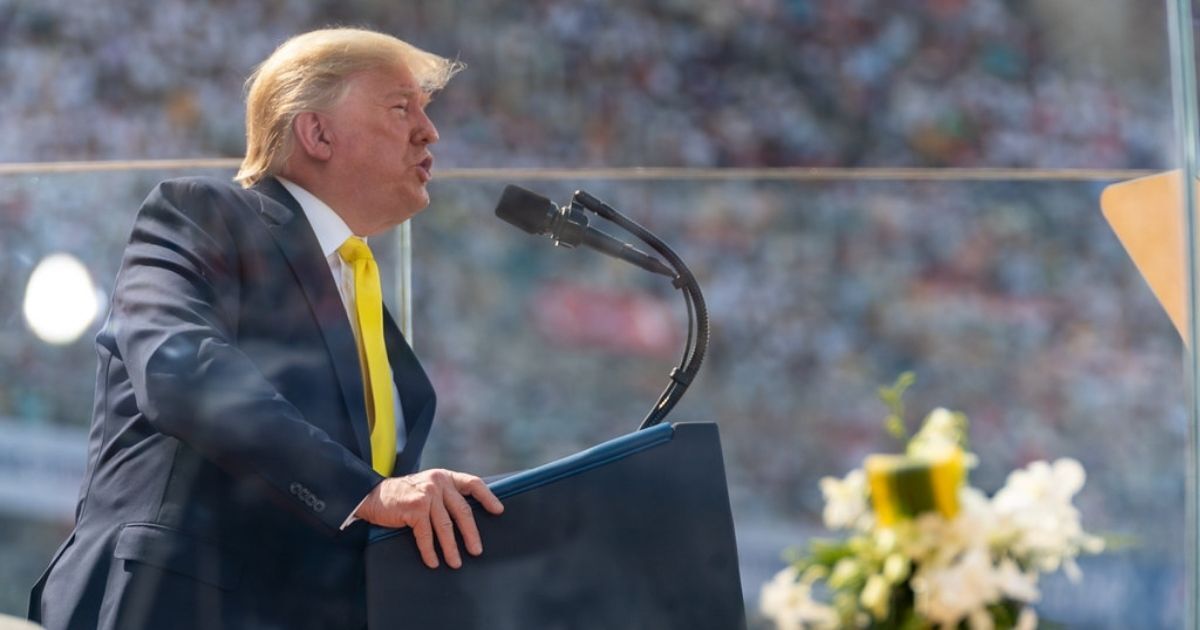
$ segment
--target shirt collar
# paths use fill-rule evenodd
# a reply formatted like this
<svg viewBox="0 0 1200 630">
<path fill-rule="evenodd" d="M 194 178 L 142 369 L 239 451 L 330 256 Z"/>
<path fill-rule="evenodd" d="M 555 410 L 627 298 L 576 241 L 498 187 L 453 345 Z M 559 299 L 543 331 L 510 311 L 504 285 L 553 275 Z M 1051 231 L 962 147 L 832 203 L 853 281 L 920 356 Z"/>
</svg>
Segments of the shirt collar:
<svg viewBox="0 0 1200 630">
<path fill-rule="evenodd" d="M 342 218 L 328 205 L 314 195 L 297 184 L 282 177 L 275 176 L 278 180 L 299 203 L 314 231 L 324 256 L 327 258 L 336 253 L 339 247 L 354 234 Z"/>
</svg>

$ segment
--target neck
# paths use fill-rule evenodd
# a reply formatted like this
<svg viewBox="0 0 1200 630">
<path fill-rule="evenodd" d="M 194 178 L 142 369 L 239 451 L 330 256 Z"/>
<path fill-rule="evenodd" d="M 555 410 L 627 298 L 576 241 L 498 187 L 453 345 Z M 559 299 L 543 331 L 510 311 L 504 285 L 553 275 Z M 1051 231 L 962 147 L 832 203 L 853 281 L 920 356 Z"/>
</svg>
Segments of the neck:
<svg viewBox="0 0 1200 630">
<path fill-rule="evenodd" d="M 279 174 L 303 188 L 326 204 L 342 219 L 355 235 L 369 237 L 383 231 L 387 227 L 374 224 L 370 219 L 370 214 L 366 212 L 359 212 L 355 191 L 345 190 L 337 184 L 339 178 L 325 176 L 305 169 L 289 167 Z"/>
</svg>

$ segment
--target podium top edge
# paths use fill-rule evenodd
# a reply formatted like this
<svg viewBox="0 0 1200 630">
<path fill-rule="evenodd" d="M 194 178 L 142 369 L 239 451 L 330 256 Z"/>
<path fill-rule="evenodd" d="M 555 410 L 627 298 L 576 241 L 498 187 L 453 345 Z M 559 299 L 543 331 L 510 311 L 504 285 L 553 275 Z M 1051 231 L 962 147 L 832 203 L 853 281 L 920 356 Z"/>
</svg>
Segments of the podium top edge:
<svg viewBox="0 0 1200 630">
<path fill-rule="evenodd" d="M 674 438 L 675 426 L 666 422 L 649 428 L 615 438 L 551 462 L 509 476 L 489 484 L 489 488 L 500 499 L 517 495 L 583 473 L 669 442 Z M 397 529 L 372 527 L 369 538 L 372 543 L 408 528 Z"/>
</svg>

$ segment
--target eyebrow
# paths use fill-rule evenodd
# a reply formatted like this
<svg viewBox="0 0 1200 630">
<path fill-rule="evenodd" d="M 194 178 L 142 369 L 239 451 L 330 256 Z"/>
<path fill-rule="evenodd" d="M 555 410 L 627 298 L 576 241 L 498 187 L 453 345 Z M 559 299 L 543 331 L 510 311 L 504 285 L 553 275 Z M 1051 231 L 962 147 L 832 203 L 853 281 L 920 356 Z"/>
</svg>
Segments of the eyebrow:
<svg viewBox="0 0 1200 630">
<path fill-rule="evenodd" d="M 384 99 L 390 99 L 400 97 L 419 98 L 424 97 L 427 101 L 432 97 L 431 93 L 421 89 L 413 87 L 405 87 L 390 90 L 384 93 Z"/>
</svg>

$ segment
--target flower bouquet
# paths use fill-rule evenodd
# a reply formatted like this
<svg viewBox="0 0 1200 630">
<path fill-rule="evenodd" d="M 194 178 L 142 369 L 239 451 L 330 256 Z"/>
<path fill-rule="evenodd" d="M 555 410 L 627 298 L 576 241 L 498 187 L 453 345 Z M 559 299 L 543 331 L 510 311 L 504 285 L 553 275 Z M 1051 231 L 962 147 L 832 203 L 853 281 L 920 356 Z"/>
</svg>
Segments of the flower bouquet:
<svg viewBox="0 0 1200 630">
<path fill-rule="evenodd" d="M 966 473 L 976 461 L 967 444 L 967 417 L 939 407 L 928 414 L 918 432 L 910 438 L 905 427 L 902 395 L 915 379 L 908 371 L 891 386 L 880 388 L 880 396 L 890 411 L 886 424 L 888 431 L 906 443 L 904 455 L 873 455 L 842 479 L 827 477 L 819 482 L 825 501 L 823 519 L 827 528 L 849 532 L 842 540 L 812 540 L 806 552 L 792 553 L 791 564 L 763 586 L 759 610 L 780 629 L 858 627 L 912 630 L 928 628 L 1036 628 L 1038 619 L 1032 605 L 1039 600 L 1038 575 L 1062 569 L 1073 582 L 1082 576 L 1074 559 L 1082 552 L 1100 553 L 1104 541 L 1083 531 L 1072 499 L 1085 483 L 1085 471 L 1078 461 L 1063 458 L 1051 463 L 1038 461 L 1010 474 L 1004 487 L 991 498 L 966 483 Z M 828 602 L 818 600 L 813 591 L 827 595 Z"/>
</svg>

